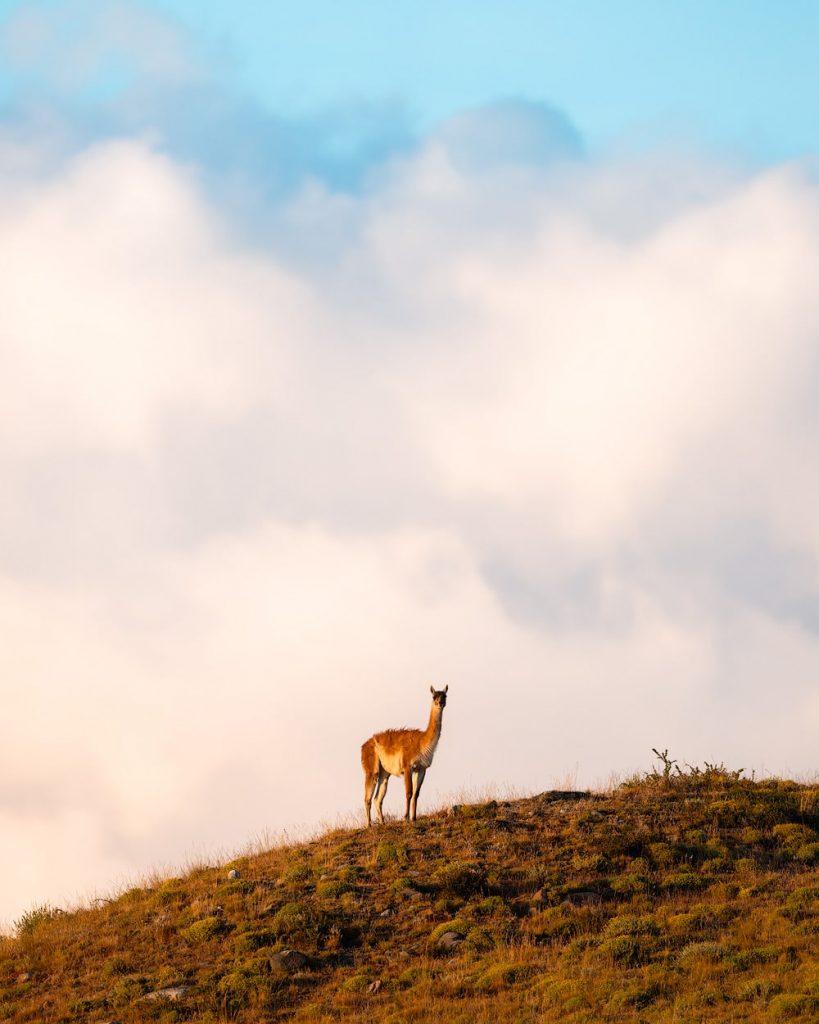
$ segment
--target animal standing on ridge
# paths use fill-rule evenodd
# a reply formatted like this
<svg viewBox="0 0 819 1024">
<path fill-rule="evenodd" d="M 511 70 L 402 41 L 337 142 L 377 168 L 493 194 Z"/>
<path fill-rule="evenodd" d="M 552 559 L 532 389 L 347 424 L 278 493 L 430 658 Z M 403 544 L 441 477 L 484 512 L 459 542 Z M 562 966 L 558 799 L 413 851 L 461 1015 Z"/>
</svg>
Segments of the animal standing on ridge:
<svg viewBox="0 0 819 1024">
<path fill-rule="evenodd" d="M 365 742 L 361 749 L 361 759 L 365 777 L 365 804 L 368 827 L 371 823 L 371 805 L 374 797 L 380 821 L 384 822 L 382 806 L 387 790 L 390 775 L 403 776 L 405 784 L 406 802 L 405 820 L 416 820 L 417 802 L 427 769 L 431 764 L 440 738 L 442 723 L 442 715 L 447 699 L 448 684 L 442 691 L 430 687 L 433 699 L 427 730 L 413 729 L 392 729 L 377 733 Z"/>
</svg>

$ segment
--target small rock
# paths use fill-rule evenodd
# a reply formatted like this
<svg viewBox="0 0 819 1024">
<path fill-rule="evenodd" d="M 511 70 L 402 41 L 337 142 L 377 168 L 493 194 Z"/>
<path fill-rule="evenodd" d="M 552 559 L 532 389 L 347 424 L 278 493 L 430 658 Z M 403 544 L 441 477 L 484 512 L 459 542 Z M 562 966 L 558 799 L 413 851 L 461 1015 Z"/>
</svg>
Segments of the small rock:
<svg viewBox="0 0 819 1024">
<path fill-rule="evenodd" d="M 270 958 L 270 963 L 272 968 L 288 973 L 292 973 L 308 966 L 310 962 L 309 957 L 297 950 L 286 949 L 284 951 L 274 954 Z"/>
<path fill-rule="evenodd" d="M 379 992 L 382 986 L 382 981 L 379 979 L 371 983 L 368 987 L 367 991 L 371 994 L 375 994 Z"/>
<path fill-rule="evenodd" d="M 446 931 L 441 935 L 437 941 L 437 949 L 443 952 L 454 952 L 459 949 L 464 940 L 463 936 L 457 932 L 453 931 Z"/>
<path fill-rule="evenodd" d="M 455 817 L 460 813 L 461 809 L 461 805 L 457 804 L 453 804 L 448 808 L 447 815 L 450 817 Z"/>
<path fill-rule="evenodd" d="M 230 880 L 238 880 L 241 876 L 240 871 L 236 869 L 231 869 L 226 876 Z"/>
<path fill-rule="evenodd" d="M 387 908 L 379 914 L 379 918 L 387 918 L 393 916 L 394 912 L 391 908 Z"/>
<path fill-rule="evenodd" d="M 184 997 L 188 990 L 186 986 L 174 986 L 150 992 L 141 997 L 140 1001 L 155 1001 L 166 1000 L 170 1002 L 178 1002 Z"/>
<path fill-rule="evenodd" d="M 23 984 L 31 980 L 31 973 L 28 972 L 24 972 L 19 974 L 16 978 L 16 982 L 19 984 Z"/>
</svg>

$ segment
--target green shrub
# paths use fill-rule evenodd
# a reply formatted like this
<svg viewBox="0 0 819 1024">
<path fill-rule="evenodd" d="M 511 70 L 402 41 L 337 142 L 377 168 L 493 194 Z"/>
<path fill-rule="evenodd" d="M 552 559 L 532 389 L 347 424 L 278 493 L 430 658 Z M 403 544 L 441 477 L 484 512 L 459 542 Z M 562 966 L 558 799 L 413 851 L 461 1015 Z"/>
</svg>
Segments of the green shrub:
<svg viewBox="0 0 819 1024">
<path fill-rule="evenodd" d="M 514 963 L 499 963 L 491 966 L 479 976 L 475 983 L 475 987 L 481 991 L 491 992 L 510 987 L 530 976 L 532 972 L 532 968 L 526 965 Z"/>
<path fill-rule="evenodd" d="M 433 885 L 441 891 L 454 896 L 468 897 L 480 891 L 485 882 L 486 874 L 482 866 L 475 862 L 455 861 L 440 868 L 434 873 L 431 880 Z"/>
<path fill-rule="evenodd" d="M 152 984 L 152 988 L 159 989 L 181 986 L 186 983 L 186 975 L 175 967 L 168 965 L 161 968 L 158 973 L 154 978 Z"/>
<path fill-rule="evenodd" d="M 183 938 L 191 945 L 198 945 L 224 934 L 231 929 L 222 917 L 209 916 L 195 922 L 181 932 Z"/>
<path fill-rule="evenodd" d="M 539 913 L 533 915 L 527 923 L 527 930 L 531 932 L 538 941 L 549 941 L 557 939 L 565 939 L 573 937 L 578 930 L 579 915 L 563 906 L 548 908 Z"/>
<path fill-rule="evenodd" d="M 772 831 L 774 836 L 780 846 L 792 853 L 801 847 L 809 843 L 816 843 L 818 838 L 816 832 L 812 829 L 800 824 L 791 823 L 776 825 Z"/>
<path fill-rule="evenodd" d="M 147 979 L 143 976 L 133 974 L 122 978 L 118 981 L 108 995 L 108 1000 L 113 1007 L 118 1008 L 128 1006 L 150 990 Z"/>
<path fill-rule="evenodd" d="M 701 876 L 693 872 L 687 871 L 682 871 L 667 875 L 661 880 L 660 885 L 661 890 L 665 892 L 683 891 L 694 892 L 704 890 L 707 886 L 707 880 Z"/>
<path fill-rule="evenodd" d="M 632 1007 L 639 1009 L 643 1009 L 653 1004 L 665 992 L 662 983 L 654 981 L 647 984 L 640 982 L 627 985 L 623 988 L 618 988 L 611 996 L 606 1007 L 608 1011 L 617 1012 Z"/>
<path fill-rule="evenodd" d="M 660 929 L 656 921 L 649 915 L 640 915 L 627 914 L 617 916 L 609 920 L 603 932 L 604 937 L 610 937 L 626 935 L 633 936 L 644 935 L 655 936 L 660 933 Z"/>
<path fill-rule="evenodd" d="M 727 857 L 718 856 L 708 860 L 702 867 L 703 873 L 709 876 L 715 876 L 721 874 L 728 874 L 734 872 L 735 868 L 735 863 L 731 858 Z"/>
<path fill-rule="evenodd" d="M 604 940 L 598 947 L 599 954 L 605 959 L 619 966 L 629 967 L 634 966 L 647 962 L 650 958 L 653 951 L 653 945 L 644 938 L 634 935 L 622 934 Z"/>
<path fill-rule="evenodd" d="M 745 971 L 758 964 L 774 962 L 779 958 L 780 951 L 774 947 L 761 947 L 737 952 L 731 958 L 731 963 L 736 970 Z"/>
<path fill-rule="evenodd" d="M 651 881 L 647 876 L 635 873 L 633 874 L 628 872 L 616 876 L 611 880 L 610 885 L 612 891 L 619 895 L 633 895 L 647 893 L 651 887 Z"/>
<path fill-rule="evenodd" d="M 250 880 L 240 879 L 238 880 L 230 880 L 221 884 L 219 888 L 219 896 L 222 898 L 232 896 L 239 896 L 246 895 L 253 892 L 256 887 L 256 883 Z"/>
<path fill-rule="evenodd" d="M 459 813 L 459 817 L 470 819 L 479 818 L 492 818 L 496 817 L 498 804 L 494 799 L 482 804 L 461 805 Z"/>
<path fill-rule="evenodd" d="M 707 809 L 713 817 L 714 823 L 720 827 L 729 828 L 744 824 L 751 810 L 745 800 L 733 799 L 724 799 L 711 802 Z M 767 815 L 767 807 L 763 811 Z"/>
<path fill-rule="evenodd" d="M 353 976 L 349 978 L 345 979 L 342 986 L 344 990 L 351 992 L 363 992 L 367 990 L 372 983 L 372 975 L 362 973 Z"/>
<path fill-rule="evenodd" d="M 495 939 L 486 927 L 475 927 L 470 929 L 466 937 L 464 945 L 469 952 L 476 954 L 488 952 L 495 948 Z"/>
<path fill-rule="evenodd" d="M 819 865 L 819 842 L 811 842 L 801 846 L 794 852 L 794 859 L 809 866 Z"/>
<path fill-rule="evenodd" d="M 235 1017 L 244 1009 L 250 1007 L 267 1007 L 277 986 L 276 982 L 270 977 L 269 965 L 263 960 L 251 960 L 242 964 L 236 969 L 224 975 L 217 984 L 217 991 L 223 1014 L 229 1019 Z"/>
<path fill-rule="evenodd" d="M 24 913 L 14 923 L 14 931 L 18 938 L 31 934 L 43 924 L 52 920 L 64 912 L 46 903 L 35 907 Z"/>
<path fill-rule="evenodd" d="M 677 854 L 675 848 L 670 844 L 666 842 L 657 842 L 649 844 L 649 853 L 654 863 L 661 867 L 667 867 L 675 863 Z"/>
<path fill-rule="evenodd" d="M 687 944 L 678 954 L 677 961 L 680 966 L 689 966 L 701 962 L 716 963 L 728 957 L 731 952 L 724 946 L 714 941 L 702 941 Z"/>
<path fill-rule="evenodd" d="M 507 916 L 511 913 L 511 909 L 504 899 L 500 896 L 488 896 L 473 907 L 473 912 L 475 916 L 481 918 L 492 917 Z"/>
<path fill-rule="evenodd" d="M 256 930 L 247 931 L 237 936 L 235 942 L 235 948 L 237 955 L 244 955 L 265 947 L 269 947 L 275 945 L 278 940 L 278 934 L 272 929 L 260 929 Z"/>
<path fill-rule="evenodd" d="M 281 873 L 280 880 L 283 884 L 303 882 L 308 880 L 313 876 L 313 872 L 309 864 L 303 861 L 298 861 L 291 864 Z"/>
<path fill-rule="evenodd" d="M 316 887 L 316 895 L 321 899 L 336 899 L 351 891 L 353 887 L 348 883 L 339 879 L 335 879 L 319 883 Z"/>
<path fill-rule="evenodd" d="M 579 936 L 570 940 L 564 948 L 562 956 L 564 961 L 568 964 L 574 964 L 579 962 L 587 950 L 594 948 L 598 945 L 598 938 L 590 936 Z"/>
<path fill-rule="evenodd" d="M 177 877 L 173 877 L 165 880 L 154 892 L 153 897 L 154 901 L 160 906 L 164 906 L 184 901 L 186 895 L 183 880 Z"/>
<path fill-rule="evenodd" d="M 103 965 L 103 976 L 110 977 L 127 974 L 133 970 L 130 959 L 123 956 L 115 955 L 108 958 Z"/>
<path fill-rule="evenodd" d="M 425 971 L 419 966 L 412 966 L 401 973 L 398 978 L 398 987 L 404 989 L 412 987 L 420 980 L 424 977 Z"/>
<path fill-rule="evenodd" d="M 801 994 L 787 994 L 783 993 L 774 997 L 770 1003 L 770 1014 L 776 1020 L 785 1020 L 810 1015 L 810 1020 L 815 1021 L 815 1015 L 819 1013 L 819 995 Z"/>
<path fill-rule="evenodd" d="M 586 874 L 597 874 L 605 870 L 608 865 L 607 859 L 602 855 L 596 852 L 591 854 L 577 854 L 572 857 L 572 866 L 575 871 Z"/>
<path fill-rule="evenodd" d="M 793 890 L 787 897 L 781 911 L 786 918 L 796 922 L 815 916 L 819 902 L 819 887 L 803 887 Z"/>
<path fill-rule="evenodd" d="M 774 996 L 781 992 L 781 986 L 766 979 L 759 979 L 744 984 L 738 991 L 737 996 L 738 1000 L 745 1002 L 754 1002 L 758 1001 L 766 1003 Z"/>
<path fill-rule="evenodd" d="M 68 1013 L 75 1019 L 87 1019 L 90 1014 L 99 1009 L 101 1005 L 101 1001 L 91 998 L 79 996 L 69 999 L 67 1006 Z"/>
<path fill-rule="evenodd" d="M 324 919 L 323 915 L 312 910 L 309 905 L 296 902 L 288 902 L 272 918 L 270 926 L 277 938 L 290 941 L 294 941 L 301 937 L 315 938 L 324 925 Z"/>
<path fill-rule="evenodd" d="M 739 837 L 742 843 L 746 845 L 758 845 L 764 840 L 764 833 L 759 829 L 748 826 L 741 830 Z"/>
<path fill-rule="evenodd" d="M 374 855 L 375 863 L 380 866 L 384 866 L 391 863 L 405 863 L 407 858 L 406 855 L 406 849 L 390 842 L 381 842 L 376 849 Z"/>
</svg>

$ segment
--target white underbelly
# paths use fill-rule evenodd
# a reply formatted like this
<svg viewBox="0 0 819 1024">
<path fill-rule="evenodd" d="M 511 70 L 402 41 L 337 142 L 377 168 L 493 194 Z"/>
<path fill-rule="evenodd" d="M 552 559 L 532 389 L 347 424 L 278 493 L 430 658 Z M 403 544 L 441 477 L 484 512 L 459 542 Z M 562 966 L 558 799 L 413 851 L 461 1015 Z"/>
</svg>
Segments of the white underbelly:
<svg viewBox="0 0 819 1024">
<path fill-rule="evenodd" d="M 400 751 L 390 753 L 384 750 L 384 748 L 377 744 L 376 749 L 380 763 L 387 772 L 392 775 L 399 776 L 403 774 L 405 767 L 403 756 Z"/>
</svg>

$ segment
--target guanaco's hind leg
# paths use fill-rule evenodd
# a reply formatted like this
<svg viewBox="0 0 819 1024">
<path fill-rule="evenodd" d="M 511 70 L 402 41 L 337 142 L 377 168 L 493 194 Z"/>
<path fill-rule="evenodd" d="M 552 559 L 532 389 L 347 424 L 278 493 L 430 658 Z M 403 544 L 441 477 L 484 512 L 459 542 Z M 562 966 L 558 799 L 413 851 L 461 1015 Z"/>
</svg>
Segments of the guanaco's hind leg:
<svg viewBox="0 0 819 1024">
<path fill-rule="evenodd" d="M 364 794 L 365 808 L 368 826 L 372 824 L 371 817 L 371 805 L 378 777 L 368 772 L 365 776 L 365 789 Z"/>
<path fill-rule="evenodd" d="M 375 803 L 381 824 L 384 822 L 383 810 L 382 808 L 384 799 L 386 795 L 389 778 L 389 773 L 385 771 L 379 762 L 379 766 L 375 790 Z"/>
<path fill-rule="evenodd" d="M 413 774 L 413 783 L 412 804 L 411 817 L 412 821 L 416 821 L 417 802 L 425 776 L 426 769 L 420 766 Z"/>
<path fill-rule="evenodd" d="M 371 803 L 378 786 L 380 765 L 376 755 L 374 742 L 370 738 L 361 748 L 361 758 L 364 775 L 365 786 L 364 793 L 365 808 L 368 826 L 371 825 Z"/>
</svg>

